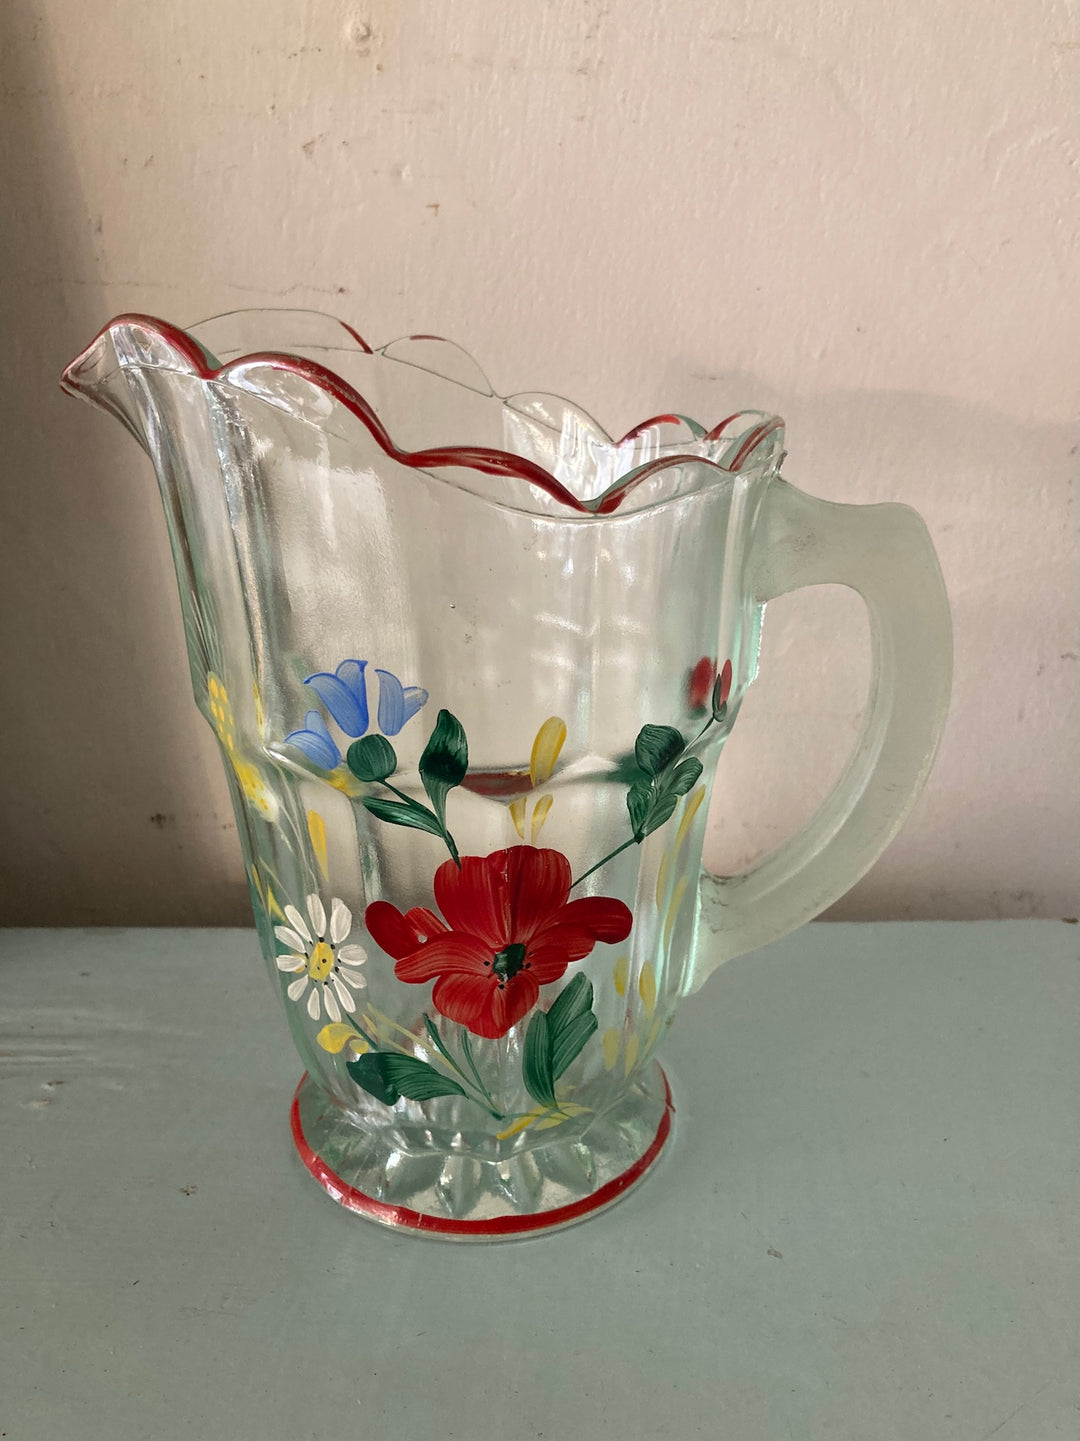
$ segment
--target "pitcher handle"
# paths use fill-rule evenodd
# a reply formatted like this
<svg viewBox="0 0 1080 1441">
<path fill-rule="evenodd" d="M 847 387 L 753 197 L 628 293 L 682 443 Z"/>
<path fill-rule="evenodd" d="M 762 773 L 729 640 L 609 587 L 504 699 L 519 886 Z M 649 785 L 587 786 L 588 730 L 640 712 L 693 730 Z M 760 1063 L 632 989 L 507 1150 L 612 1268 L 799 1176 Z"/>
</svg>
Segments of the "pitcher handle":
<svg viewBox="0 0 1080 1441">
<path fill-rule="evenodd" d="M 923 521 L 911 508 L 897 504 L 854 505 L 824 502 L 775 479 L 766 492 L 747 577 L 751 594 L 759 604 L 806 586 L 838 582 L 855 590 L 868 606 L 873 670 L 866 712 L 853 755 L 832 791 L 804 827 L 745 871 L 729 877 L 703 877 L 699 943 L 688 988 L 695 991 L 721 963 L 784 936 L 837 900 L 869 870 L 905 821 L 927 779 L 945 723 L 951 686 L 952 642 L 949 606 L 937 557 Z"/>
</svg>

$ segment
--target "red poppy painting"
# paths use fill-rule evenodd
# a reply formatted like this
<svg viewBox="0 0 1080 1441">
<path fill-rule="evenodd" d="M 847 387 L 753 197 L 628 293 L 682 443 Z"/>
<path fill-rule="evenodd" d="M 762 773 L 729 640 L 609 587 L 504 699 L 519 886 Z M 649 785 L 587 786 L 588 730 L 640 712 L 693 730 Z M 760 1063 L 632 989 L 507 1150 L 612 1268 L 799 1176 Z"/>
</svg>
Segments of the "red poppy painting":
<svg viewBox="0 0 1080 1441">
<path fill-rule="evenodd" d="M 395 976 L 416 985 L 435 980 L 432 1003 L 445 1016 L 466 1026 L 474 1035 L 494 1039 L 506 1034 L 538 1001 L 541 987 L 561 979 L 569 964 L 589 955 L 597 942 L 616 943 L 628 937 L 632 926 L 632 913 L 619 899 L 587 896 L 570 902 L 571 868 L 567 858 L 556 850 L 519 846 L 482 856 L 461 856 L 460 867 L 451 860 L 440 865 L 434 877 L 434 896 L 442 916 L 420 906 L 403 913 L 387 901 L 376 901 L 366 908 L 366 924 L 374 940 L 396 961 Z"/>
</svg>

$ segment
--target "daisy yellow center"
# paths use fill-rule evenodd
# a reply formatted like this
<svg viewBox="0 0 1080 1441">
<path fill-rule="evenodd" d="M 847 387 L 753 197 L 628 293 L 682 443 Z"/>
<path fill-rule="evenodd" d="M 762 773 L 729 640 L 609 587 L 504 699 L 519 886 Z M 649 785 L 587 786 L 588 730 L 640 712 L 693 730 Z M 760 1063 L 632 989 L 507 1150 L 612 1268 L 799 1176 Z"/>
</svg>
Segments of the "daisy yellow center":
<svg viewBox="0 0 1080 1441">
<path fill-rule="evenodd" d="M 492 963 L 492 968 L 495 974 L 505 981 L 513 978 L 525 965 L 526 946 L 519 943 L 512 943 L 495 954 Z"/>
<path fill-rule="evenodd" d="M 334 967 L 334 951 L 330 944 L 324 940 L 320 940 L 315 946 L 310 955 L 308 966 L 308 973 L 311 978 L 317 981 L 325 980 Z"/>
</svg>

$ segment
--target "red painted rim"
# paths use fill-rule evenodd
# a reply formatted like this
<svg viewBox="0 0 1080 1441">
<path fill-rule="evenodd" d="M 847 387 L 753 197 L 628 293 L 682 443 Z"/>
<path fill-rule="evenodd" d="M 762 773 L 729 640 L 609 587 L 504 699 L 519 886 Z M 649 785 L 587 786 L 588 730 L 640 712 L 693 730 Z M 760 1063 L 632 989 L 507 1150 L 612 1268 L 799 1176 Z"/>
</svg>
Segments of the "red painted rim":
<svg viewBox="0 0 1080 1441">
<path fill-rule="evenodd" d="M 308 1077 L 304 1074 L 294 1094 L 290 1114 L 291 1131 L 295 1146 L 306 1169 L 333 1198 L 347 1208 L 383 1223 L 434 1235 L 485 1237 L 507 1237 L 551 1229 L 582 1218 L 612 1203 L 642 1178 L 658 1157 L 669 1137 L 674 1108 L 668 1079 L 660 1067 L 665 1091 L 665 1108 L 656 1133 L 647 1150 L 633 1165 L 591 1195 L 573 1203 L 534 1215 L 498 1217 L 483 1221 L 453 1220 L 378 1201 L 345 1182 L 312 1150 L 303 1132 L 299 1107 L 300 1091 Z"/>
<path fill-rule="evenodd" d="M 585 504 L 542 466 L 509 452 L 481 447 L 447 446 L 412 453 L 397 447 L 367 400 L 342 378 L 320 363 L 282 352 L 254 352 L 215 369 L 208 364 L 207 354 L 192 336 L 173 324 L 142 313 L 125 313 L 112 320 L 62 373 L 61 384 L 66 391 L 94 399 L 92 387 L 84 385 L 78 373 L 104 336 L 117 326 L 140 326 L 159 336 L 182 356 L 193 374 L 204 380 L 230 380 L 234 371 L 255 364 L 291 373 L 318 387 L 362 422 L 384 453 L 396 461 L 414 469 L 461 467 L 493 475 L 513 476 L 526 481 L 579 515 L 612 514 L 632 490 L 657 472 L 685 460 L 694 460 L 728 474 L 737 474 L 761 442 L 784 422 L 774 415 L 751 432 L 728 467 L 699 456 L 669 456 L 650 462 L 607 492 L 598 506 Z M 677 415 L 656 416 L 630 429 L 623 441 L 633 439 L 649 426 L 678 422 Z M 350 326 L 338 321 L 365 353 L 373 353 L 368 343 Z M 728 417 L 705 436 L 706 440 L 717 439 L 735 415 Z M 435 336 L 414 336 L 410 339 L 442 339 Z"/>
</svg>

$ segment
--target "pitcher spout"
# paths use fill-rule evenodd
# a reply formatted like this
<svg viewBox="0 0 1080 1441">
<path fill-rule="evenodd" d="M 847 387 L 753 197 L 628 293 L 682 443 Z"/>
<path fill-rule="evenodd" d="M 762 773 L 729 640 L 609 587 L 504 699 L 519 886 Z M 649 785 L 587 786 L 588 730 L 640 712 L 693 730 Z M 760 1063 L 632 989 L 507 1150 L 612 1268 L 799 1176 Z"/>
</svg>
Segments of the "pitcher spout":
<svg viewBox="0 0 1080 1441">
<path fill-rule="evenodd" d="M 121 421 L 132 435 L 143 444 L 143 437 L 132 395 L 116 356 L 111 326 L 99 333 L 87 348 L 67 365 L 61 374 L 60 383 L 65 393 L 86 401 Z"/>
<path fill-rule="evenodd" d="M 221 424 L 205 385 L 218 362 L 192 335 L 145 315 L 129 314 L 116 318 L 62 371 L 61 388 L 120 420 L 151 458 L 162 497 L 179 591 L 195 699 L 209 719 L 212 711 L 209 678 L 251 671 L 245 614 L 227 497 L 222 484 Z M 246 697 L 250 683 L 240 687 Z"/>
<path fill-rule="evenodd" d="M 152 415 L 147 409 L 145 392 L 134 381 L 142 368 L 204 375 L 214 359 L 190 336 L 149 316 L 130 314 L 119 316 L 102 329 L 90 344 L 62 371 L 60 383 L 63 391 L 92 404 L 121 421 L 145 449 L 151 451 L 149 423 Z"/>
</svg>

